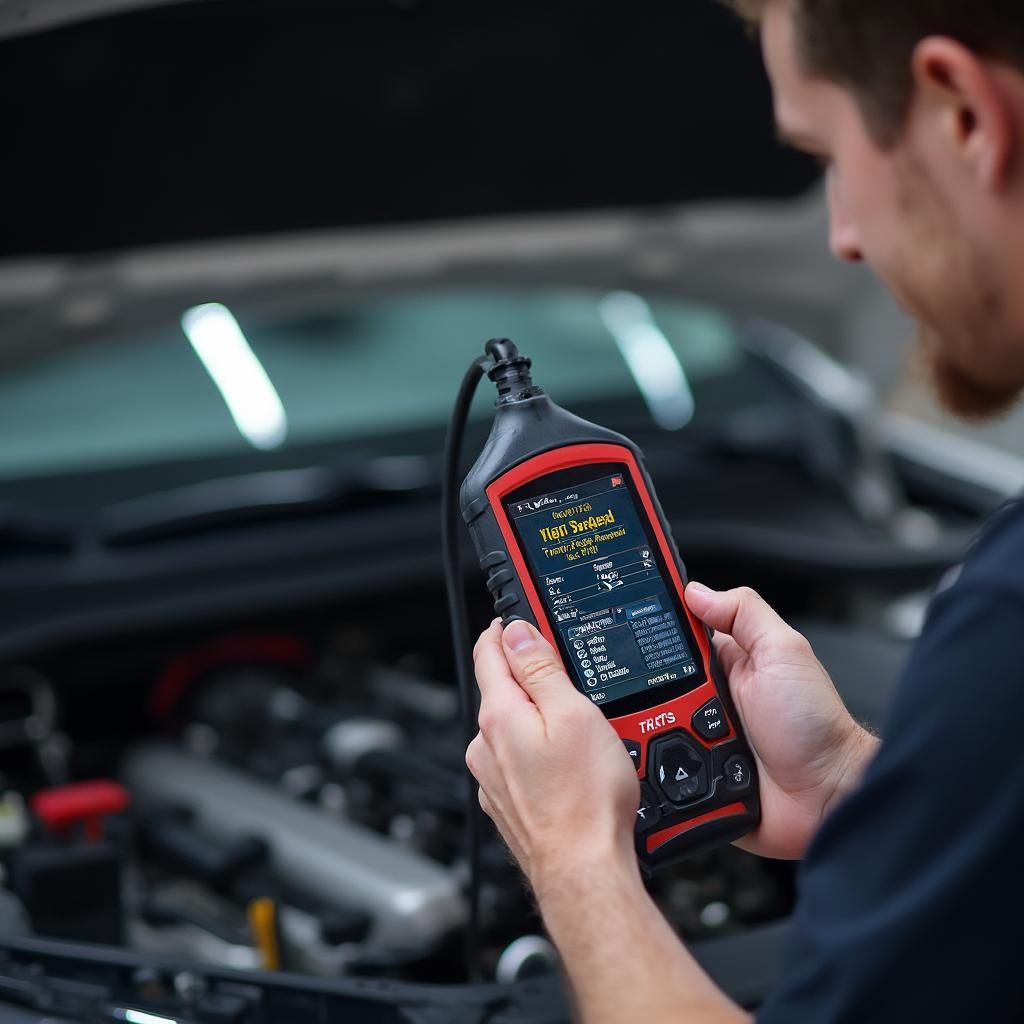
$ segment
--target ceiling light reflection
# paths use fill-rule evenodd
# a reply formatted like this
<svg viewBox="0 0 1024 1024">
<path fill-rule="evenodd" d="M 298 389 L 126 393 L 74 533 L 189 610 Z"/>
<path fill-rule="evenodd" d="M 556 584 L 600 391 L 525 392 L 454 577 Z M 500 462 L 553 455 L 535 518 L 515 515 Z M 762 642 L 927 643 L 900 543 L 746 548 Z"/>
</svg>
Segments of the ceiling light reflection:
<svg viewBox="0 0 1024 1024">
<path fill-rule="evenodd" d="M 607 295 L 599 304 L 599 313 L 605 326 L 614 339 L 656 423 L 665 430 L 679 430 L 693 419 L 695 411 L 694 397 L 684 370 L 672 345 L 655 321 L 648 303 L 637 294 L 618 290 Z"/>
<path fill-rule="evenodd" d="M 207 303 L 187 310 L 181 320 L 182 328 L 196 354 L 218 389 L 239 431 L 257 449 L 273 449 L 283 444 L 287 435 L 287 420 L 283 404 L 266 371 L 249 344 L 233 314 L 226 306 L 218 303 Z"/>
</svg>

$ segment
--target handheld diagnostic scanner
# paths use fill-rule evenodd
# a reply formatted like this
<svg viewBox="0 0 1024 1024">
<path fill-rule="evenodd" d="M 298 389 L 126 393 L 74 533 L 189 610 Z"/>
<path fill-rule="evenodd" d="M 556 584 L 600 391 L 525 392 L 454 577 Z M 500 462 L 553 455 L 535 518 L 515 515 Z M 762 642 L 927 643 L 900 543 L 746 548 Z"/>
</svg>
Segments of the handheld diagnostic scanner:
<svg viewBox="0 0 1024 1024">
<path fill-rule="evenodd" d="M 621 738 L 642 782 L 636 822 L 636 850 L 647 874 L 705 847 L 737 839 L 758 824 L 760 809 L 754 762 L 724 681 L 717 670 L 710 631 L 688 611 L 684 598 L 686 573 L 638 447 L 623 436 L 579 418 L 555 404 L 531 379 L 531 362 L 506 340 L 488 342 L 486 372 L 499 389 L 494 424 L 485 448 L 461 487 L 460 504 L 498 613 L 505 625 L 517 618 L 533 623 L 559 652 L 571 681 L 605 714 Z"/>
</svg>

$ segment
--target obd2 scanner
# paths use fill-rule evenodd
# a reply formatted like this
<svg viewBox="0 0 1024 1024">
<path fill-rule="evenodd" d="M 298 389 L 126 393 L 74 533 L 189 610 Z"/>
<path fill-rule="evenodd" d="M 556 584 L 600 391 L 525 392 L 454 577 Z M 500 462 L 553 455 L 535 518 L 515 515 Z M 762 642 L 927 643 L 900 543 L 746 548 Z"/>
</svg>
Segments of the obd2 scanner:
<svg viewBox="0 0 1024 1024">
<path fill-rule="evenodd" d="M 759 822 L 760 808 L 754 763 L 727 688 L 716 667 L 710 631 L 690 614 L 684 601 L 685 571 L 638 447 L 623 436 L 586 421 L 557 406 L 531 379 L 531 362 L 508 340 L 490 341 L 476 375 L 486 374 L 499 388 L 494 425 L 483 451 L 461 486 L 460 505 L 497 611 L 505 625 L 518 618 L 532 622 L 560 653 L 568 675 L 583 694 L 602 709 L 621 738 L 642 782 L 634 842 L 641 865 L 647 874 L 708 846 L 735 840 Z"/>
</svg>

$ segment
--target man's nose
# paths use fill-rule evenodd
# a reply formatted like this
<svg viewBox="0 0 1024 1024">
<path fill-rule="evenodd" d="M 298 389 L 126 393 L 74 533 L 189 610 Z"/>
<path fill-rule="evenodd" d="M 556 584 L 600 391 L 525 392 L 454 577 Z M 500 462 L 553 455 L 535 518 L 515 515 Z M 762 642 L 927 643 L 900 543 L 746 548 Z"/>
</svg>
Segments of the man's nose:
<svg viewBox="0 0 1024 1024">
<path fill-rule="evenodd" d="M 858 236 L 852 226 L 840 220 L 834 214 L 831 219 L 829 241 L 831 252 L 837 259 L 848 262 L 861 262 L 863 258 Z"/>
<path fill-rule="evenodd" d="M 848 262 L 860 262 L 863 258 L 858 234 L 851 222 L 847 220 L 835 193 L 835 185 L 830 173 L 827 180 L 827 190 L 829 214 L 829 244 L 832 253 L 837 259 Z"/>
</svg>

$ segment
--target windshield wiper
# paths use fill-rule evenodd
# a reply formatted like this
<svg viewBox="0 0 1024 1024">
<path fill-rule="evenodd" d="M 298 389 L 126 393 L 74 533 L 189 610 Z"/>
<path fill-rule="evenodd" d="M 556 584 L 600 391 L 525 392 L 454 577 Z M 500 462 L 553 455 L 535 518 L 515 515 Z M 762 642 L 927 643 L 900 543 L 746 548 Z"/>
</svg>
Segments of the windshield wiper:
<svg viewBox="0 0 1024 1024">
<path fill-rule="evenodd" d="M 21 509 L 9 503 L 0 503 L 0 559 L 19 555 L 66 554 L 75 548 L 78 539 L 76 530 L 68 521 Z"/>
<path fill-rule="evenodd" d="M 203 482 L 120 502 L 101 510 L 96 523 L 97 540 L 110 546 L 147 544 L 222 528 L 362 507 L 376 506 L 435 496 L 438 490 L 438 472 L 431 459 L 420 456 L 376 458 L 348 471 L 324 466 L 256 473 Z"/>
</svg>

